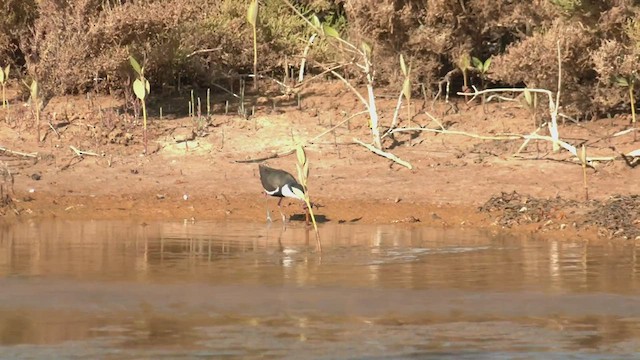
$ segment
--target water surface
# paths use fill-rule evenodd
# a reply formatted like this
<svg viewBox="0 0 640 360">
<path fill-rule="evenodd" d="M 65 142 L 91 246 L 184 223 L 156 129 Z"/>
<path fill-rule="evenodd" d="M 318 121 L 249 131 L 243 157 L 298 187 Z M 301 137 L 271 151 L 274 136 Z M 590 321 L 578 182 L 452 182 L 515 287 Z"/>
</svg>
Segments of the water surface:
<svg viewBox="0 0 640 360">
<path fill-rule="evenodd" d="M 609 243 L 563 242 L 511 238 L 461 230 L 437 230 L 416 226 L 322 225 L 323 253 L 318 255 L 305 229 L 293 223 L 284 231 L 278 224 L 198 223 L 75 222 L 59 220 L 0 227 L 0 357 L 15 359 L 48 358 L 66 359 L 177 358 L 355 359 L 406 358 L 492 359 L 533 358 L 558 359 L 635 359 L 640 348 L 640 284 L 636 245 L 628 242 Z"/>
</svg>

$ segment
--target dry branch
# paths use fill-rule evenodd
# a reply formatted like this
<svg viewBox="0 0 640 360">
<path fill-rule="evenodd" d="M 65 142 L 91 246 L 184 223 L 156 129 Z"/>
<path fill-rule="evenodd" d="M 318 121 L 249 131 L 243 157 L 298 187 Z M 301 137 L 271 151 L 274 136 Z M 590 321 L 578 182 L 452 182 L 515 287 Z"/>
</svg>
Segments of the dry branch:
<svg viewBox="0 0 640 360">
<path fill-rule="evenodd" d="M 11 155 L 21 156 L 22 157 L 37 158 L 38 154 L 36 153 L 26 153 L 18 151 L 8 149 L 4 147 L 0 147 L 0 151 Z"/>
<path fill-rule="evenodd" d="M 458 135 L 465 136 L 482 140 L 515 140 L 519 139 L 530 140 L 541 140 L 556 143 L 561 147 L 573 154 L 578 160 L 579 158 L 576 147 L 562 140 L 556 140 L 549 136 L 538 135 L 534 133 L 528 135 L 507 133 L 502 135 L 494 136 L 488 136 L 475 134 L 462 131 L 458 131 L 442 129 L 436 129 L 417 127 L 410 128 L 398 128 L 388 132 L 391 133 L 413 131 L 422 131 L 454 135 Z M 587 157 L 587 163 L 591 164 L 592 162 L 603 161 L 612 161 L 616 159 L 615 155 L 610 157 Z"/>
<path fill-rule="evenodd" d="M 77 155 L 75 156 L 81 157 L 85 155 L 92 156 L 100 156 L 99 154 L 91 152 L 85 151 L 80 150 L 75 147 L 71 145 L 70 144 L 70 149 Z"/>
<path fill-rule="evenodd" d="M 353 140 L 357 143 L 363 146 L 372 152 L 395 162 L 410 169 L 412 169 L 412 165 L 410 163 L 399 158 L 395 155 L 391 153 L 386 152 L 377 148 L 373 145 L 367 144 L 355 138 Z"/>
</svg>

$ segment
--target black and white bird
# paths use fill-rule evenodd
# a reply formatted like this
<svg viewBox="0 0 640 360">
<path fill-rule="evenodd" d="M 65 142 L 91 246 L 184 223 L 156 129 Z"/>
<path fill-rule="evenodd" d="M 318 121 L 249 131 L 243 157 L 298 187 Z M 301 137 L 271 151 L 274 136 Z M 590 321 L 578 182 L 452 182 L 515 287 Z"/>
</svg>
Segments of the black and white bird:
<svg viewBox="0 0 640 360">
<path fill-rule="evenodd" d="M 279 197 L 278 206 L 284 223 L 286 219 L 281 207 L 281 202 L 285 197 L 300 200 L 305 200 L 295 193 L 293 189 L 298 189 L 300 193 L 304 193 L 304 189 L 302 185 L 297 182 L 291 174 L 283 170 L 272 168 L 262 164 L 259 164 L 260 179 L 266 194 L 275 197 Z M 271 221 L 270 213 L 267 207 L 267 220 Z"/>
</svg>

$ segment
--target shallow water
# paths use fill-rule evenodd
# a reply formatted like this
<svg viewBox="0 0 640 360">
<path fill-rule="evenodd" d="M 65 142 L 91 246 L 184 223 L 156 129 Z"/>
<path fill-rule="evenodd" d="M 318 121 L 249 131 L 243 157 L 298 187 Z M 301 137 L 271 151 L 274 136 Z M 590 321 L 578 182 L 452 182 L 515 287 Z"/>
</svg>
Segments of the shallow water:
<svg viewBox="0 0 640 360">
<path fill-rule="evenodd" d="M 308 245 L 306 231 L 295 223 L 284 232 L 277 224 L 189 223 L 90 222 L 47 221 L 0 227 L 0 357 L 14 359 L 49 358 L 63 359 L 186 358 L 397 359 L 447 358 L 452 359 L 635 359 L 640 348 L 640 266 L 637 259 L 638 249 L 631 243 L 595 244 L 507 238 L 468 231 L 449 231 L 405 226 L 321 225 L 324 249 L 321 255 Z"/>
</svg>

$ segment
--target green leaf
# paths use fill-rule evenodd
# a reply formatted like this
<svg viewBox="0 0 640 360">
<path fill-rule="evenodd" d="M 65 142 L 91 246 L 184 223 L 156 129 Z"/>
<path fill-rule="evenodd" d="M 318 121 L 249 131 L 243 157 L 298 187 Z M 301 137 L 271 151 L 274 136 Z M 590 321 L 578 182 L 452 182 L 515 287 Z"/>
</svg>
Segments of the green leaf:
<svg viewBox="0 0 640 360">
<path fill-rule="evenodd" d="M 296 166 L 298 176 L 298 180 L 304 187 L 304 185 L 306 182 L 306 180 L 303 175 L 303 170 L 300 164 L 297 163 Z"/>
<path fill-rule="evenodd" d="M 6 80 L 8 80 L 10 71 L 10 64 L 8 64 L 5 68 L 4 72 L 5 74 Z"/>
<path fill-rule="evenodd" d="M 30 87 L 30 93 L 32 98 L 36 98 L 38 94 L 38 84 L 36 80 L 33 80 Z"/>
<path fill-rule="evenodd" d="M 530 90 L 526 89 L 525 88 L 524 93 L 525 99 L 528 105 L 531 106 L 532 106 L 532 95 Z"/>
<path fill-rule="evenodd" d="M 311 18 L 311 22 L 314 26 L 315 28 L 320 29 L 321 29 L 321 23 L 317 15 L 314 14 Z"/>
<path fill-rule="evenodd" d="M 403 55 L 401 53 L 400 56 L 400 62 L 401 70 L 404 76 L 406 77 L 407 75 L 407 70 Z"/>
<path fill-rule="evenodd" d="M 150 84 L 149 82 L 146 78 L 144 79 L 145 83 L 145 88 L 148 95 L 150 92 Z"/>
<path fill-rule="evenodd" d="M 458 66 L 461 70 L 465 71 L 466 70 L 470 67 L 470 59 L 468 54 L 463 54 L 458 60 Z"/>
<path fill-rule="evenodd" d="M 582 146 L 581 151 L 577 153 L 577 156 L 583 165 L 587 163 L 586 148 L 584 144 L 582 144 Z"/>
<path fill-rule="evenodd" d="M 147 94 L 145 91 L 146 87 L 143 83 L 141 79 L 136 79 L 133 84 L 133 89 L 135 94 L 138 99 L 143 100 L 144 100 Z"/>
<path fill-rule="evenodd" d="M 484 62 L 483 71 L 483 72 L 487 73 L 489 69 L 492 61 L 492 58 L 490 57 Z"/>
<path fill-rule="evenodd" d="M 332 27 L 326 24 L 323 24 L 322 28 L 324 33 L 326 36 L 335 38 L 340 39 L 340 35 L 337 30 L 336 30 Z"/>
<path fill-rule="evenodd" d="M 258 8 L 258 4 L 257 0 L 253 0 L 249 5 L 247 12 L 247 20 L 251 25 L 252 27 L 256 27 L 257 21 Z"/>
<path fill-rule="evenodd" d="M 306 163 L 306 155 L 304 149 L 302 145 L 298 145 L 297 150 L 296 148 L 296 153 L 298 161 L 298 163 L 302 165 Z"/>
<path fill-rule="evenodd" d="M 411 82 L 409 77 L 406 77 L 403 84 L 402 92 L 405 97 L 409 102 L 411 98 Z"/>
<path fill-rule="evenodd" d="M 472 57 L 472 60 L 471 58 L 474 67 L 482 71 L 483 67 L 483 64 L 481 60 L 476 57 Z"/>
<path fill-rule="evenodd" d="M 308 179 L 309 173 L 309 163 L 307 162 L 305 162 L 303 168 L 303 172 L 305 180 L 305 187 L 306 185 L 306 180 Z"/>
<path fill-rule="evenodd" d="M 290 189 L 292 190 L 292 191 L 299 199 L 304 200 L 306 201 L 306 197 L 304 192 L 303 192 L 297 188 L 294 187 Z"/>
<path fill-rule="evenodd" d="M 4 83 L 5 81 L 5 75 L 4 70 L 1 70 L 0 68 L 0 83 Z"/>
<path fill-rule="evenodd" d="M 129 61 L 132 67 L 137 74 L 142 75 L 142 69 L 139 63 L 133 56 L 129 56 Z"/>
<path fill-rule="evenodd" d="M 614 81 L 618 86 L 627 87 L 629 86 L 629 84 L 628 80 L 624 77 L 616 77 Z"/>
<path fill-rule="evenodd" d="M 372 49 L 371 45 L 366 42 L 363 41 L 361 46 L 362 46 L 363 51 L 364 51 L 367 58 L 370 58 L 371 56 Z"/>
</svg>

